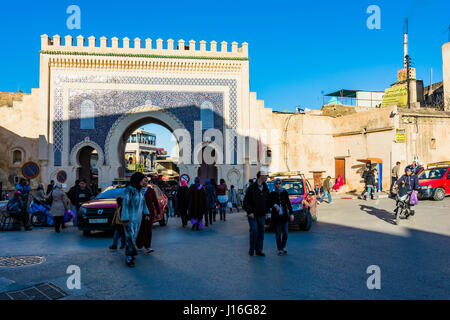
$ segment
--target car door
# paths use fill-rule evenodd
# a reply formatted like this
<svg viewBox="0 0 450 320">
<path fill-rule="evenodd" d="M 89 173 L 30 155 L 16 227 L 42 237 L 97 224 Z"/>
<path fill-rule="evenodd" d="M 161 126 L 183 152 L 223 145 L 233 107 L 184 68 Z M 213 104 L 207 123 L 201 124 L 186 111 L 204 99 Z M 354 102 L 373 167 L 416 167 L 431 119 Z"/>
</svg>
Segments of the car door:
<svg viewBox="0 0 450 320">
<path fill-rule="evenodd" d="M 445 187 L 446 195 L 449 195 L 450 193 L 450 167 L 448 168 L 447 169 L 446 176 L 445 176 L 446 178 L 444 184 L 445 182 Z"/>
</svg>

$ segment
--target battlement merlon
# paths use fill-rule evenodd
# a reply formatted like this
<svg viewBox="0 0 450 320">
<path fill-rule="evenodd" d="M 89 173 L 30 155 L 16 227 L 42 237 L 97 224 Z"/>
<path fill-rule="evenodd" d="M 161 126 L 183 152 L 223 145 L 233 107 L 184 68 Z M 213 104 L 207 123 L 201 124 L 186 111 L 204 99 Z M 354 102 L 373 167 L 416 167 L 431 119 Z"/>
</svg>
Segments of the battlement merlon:
<svg viewBox="0 0 450 320">
<path fill-rule="evenodd" d="M 134 47 L 130 49 L 130 39 L 126 37 L 122 39 L 122 47 L 119 49 L 119 39 L 115 37 L 111 38 L 108 44 L 107 37 L 101 37 L 98 42 L 94 35 L 86 39 L 80 35 L 74 39 L 71 35 L 64 36 L 64 46 L 59 35 L 54 35 L 52 40 L 47 34 L 41 35 L 41 51 L 44 53 L 48 52 L 65 54 L 66 53 L 80 54 L 85 53 L 90 55 L 101 54 L 155 55 L 180 57 L 181 56 L 195 56 L 208 58 L 224 58 L 248 60 L 248 43 L 244 41 L 239 48 L 237 42 L 231 42 L 231 52 L 226 41 L 220 42 L 220 51 L 217 50 L 217 41 L 211 41 L 208 51 L 206 47 L 206 41 L 203 40 L 199 42 L 199 46 L 196 46 L 196 41 L 190 40 L 186 46 L 183 39 L 178 40 L 176 47 L 173 39 L 168 39 L 166 43 L 166 48 L 164 48 L 164 42 L 161 38 L 156 40 L 156 47 L 152 46 L 152 39 L 149 38 L 145 39 L 144 47 L 141 47 L 141 38 L 134 38 Z"/>
</svg>

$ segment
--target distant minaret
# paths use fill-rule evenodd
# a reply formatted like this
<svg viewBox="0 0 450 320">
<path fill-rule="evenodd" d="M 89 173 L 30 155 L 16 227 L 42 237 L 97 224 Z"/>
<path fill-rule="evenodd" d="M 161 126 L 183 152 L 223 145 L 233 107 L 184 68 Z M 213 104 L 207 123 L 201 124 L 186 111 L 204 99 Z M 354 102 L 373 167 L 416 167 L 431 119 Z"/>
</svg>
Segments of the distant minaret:
<svg viewBox="0 0 450 320">
<path fill-rule="evenodd" d="M 404 68 L 407 68 L 407 62 L 406 58 L 408 55 L 408 19 L 406 19 L 405 22 L 404 42 Z"/>
</svg>

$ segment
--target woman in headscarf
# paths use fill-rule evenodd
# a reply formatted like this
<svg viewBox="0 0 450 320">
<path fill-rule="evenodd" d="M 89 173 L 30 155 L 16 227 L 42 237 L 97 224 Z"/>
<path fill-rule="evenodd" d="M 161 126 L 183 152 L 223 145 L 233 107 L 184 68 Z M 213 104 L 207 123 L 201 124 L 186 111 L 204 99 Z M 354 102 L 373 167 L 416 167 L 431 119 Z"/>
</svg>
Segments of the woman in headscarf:
<svg viewBox="0 0 450 320">
<path fill-rule="evenodd" d="M 276 232 L 276 242 L 278 251 L 278 255 L 287 254 L 286 246 L 288 234 L 288 220 L 294 221 L 294 217 L 292 207 L 290 201 L 288 192 L 282 187 L 282 183 L 281 179 L 275 179 L 275 190 L 270 193 L 269 198 L 269 202 L 271 209 L 271 220 Z"/>
<path fill-rule="evenodd" d="M 182 225 L 184 228 L 187 224 L 188 218 L 187 214 L 188 206 L 188 188 L 187 183 L 185 180 L 181 180 L 181 185 L 176 194 L 175 200 L 176 199 L 175 210 L 180 216 L 182 221 Z"/>
<path fill-rule="evenodd" d="M 67 210 L 69 210 L 71 206 L 70 201 L 65 193 L 62 189 L 61 183 L 57 182 L 51 192 L 52 202 L 50 213 L 53 217 L 55 231 L 58 233 L 60 232 L 60 228 L 64 222 L 64 216 Z"/>
<path fill-rule="evenodd" d="M 151 246 L 152 236 L 152 229 L 154 221 L 156 217 L 161 215 L 160 208 L 158 202 L 156 193 L 154 189 L 150 186 L 148 186 L 148 178 L 144 178 L 145 185 L 142 189 L 142 193 L 144 196 L 147 208 L 150 214 L 150 219 L 146 219 L 145 215 L 142 218 L 141 224 L 138 235 L 136 240 L 136 244 L 138 249 L 145 247 L 147 255 L 154 251 Z"/>
<path fill-rule="evenodd" d="M 343 187 L 343 177 L 340 175 L 339 174 L 337 179 L 336 182 L 333 187 L 333 191 L 337 191 L 339 190 L 342 185 Z"/>
<path fill-rule="evenodd" d="M 122 223 L 124 228 L 126 249 L 125 250 L 125 254 L 126 258 L 125 262 L 128 267 L 135 267 L 135 256 L 138 255 L 136 244 L 136 239 L 140 226 L 142 218 L 142 214 L 146 215 L 145 219 L 150 220 L 149 212 L 145 202 L 145 199 L 141 192 L 141 188 L 145 186 L 145 175 L 140 172 L 135 172 L 130 179 L 130 183 L 125 190 L 122 208 Z"/>
<path fill-rule="evenodd" d="M 200 230 L 202 227 L 202 221 L 204 213 L 207 211 L 207 197 L 205 189 L 200 183 L 200 178 L 196 177 L 194 181 L 195 182 L 189 189 L 189 195 L 188 193 L 189 203 L 188 209 L 189 211 L 189 215 L 191 219 L 192 226 L 192 230 Z"/>
</svg>

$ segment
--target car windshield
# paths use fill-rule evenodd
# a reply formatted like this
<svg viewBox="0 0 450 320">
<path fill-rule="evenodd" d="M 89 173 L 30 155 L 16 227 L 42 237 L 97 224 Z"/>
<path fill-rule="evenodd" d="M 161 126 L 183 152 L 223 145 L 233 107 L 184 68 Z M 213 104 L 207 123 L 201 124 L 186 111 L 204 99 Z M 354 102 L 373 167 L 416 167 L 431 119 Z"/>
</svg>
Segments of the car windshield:
<svg viewBox="0 0 450 320">
<path fill-rule="evenodd" d="M 447 168 L 434 168 L 432 169 L 423 170 L 419 175 L 418 178 L 421 179 L 441 179 L 447 170 Z"/>
<path fill-rule="evenodd" d="M 303 195 L 304 193 L 303 183 L 302 179 L 298 179 L 292 180 L 282 179 L 282 187 L 287 191 L 289 195 Z M 267 185 L 269 189 L 269 191 L 273 191 L 275 190 L 275 186 L 274 181 L 270 181 L 272 182 L 267 182 Z"/>
<path fill-rule="evenodd" d="M 96 198 L 97 199 L 114 199 L 118 197 L 119 196 L 123 196 L 124 194 L 125 188 L 111 188 L 99 194 Z"/>
</svg>

